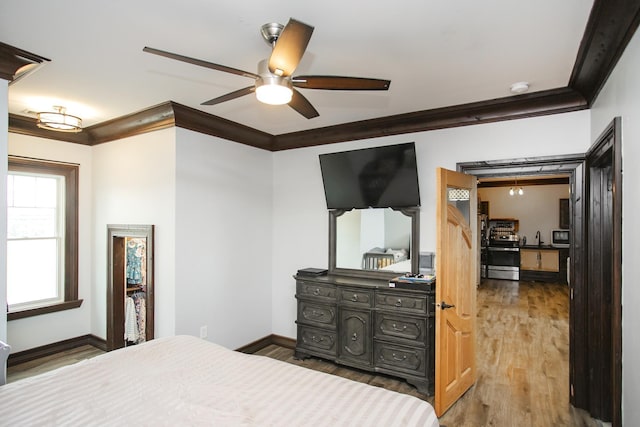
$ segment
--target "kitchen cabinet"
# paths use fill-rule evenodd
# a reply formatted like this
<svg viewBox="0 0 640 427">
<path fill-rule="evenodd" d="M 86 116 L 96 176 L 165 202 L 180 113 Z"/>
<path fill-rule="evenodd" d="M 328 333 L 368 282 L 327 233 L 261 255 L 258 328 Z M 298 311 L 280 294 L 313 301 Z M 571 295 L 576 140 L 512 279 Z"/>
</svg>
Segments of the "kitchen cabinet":
<svg viewBox="0 0 640 427">
<path fill-rule="evenodd" d="M 521 249 L 520 252 L 521 265 L 520 266 L 521 270 L 547 271 L 552 272 L 559 272 L 559 250 Z"/>
<path fill-rule="evenodd" d="M 520 250 L 520 280 L 552 282 L 566 283 L 566 261 L 568 254 L 568 249 L 563 249 L 546 246 L 540 247 L 533 246 L 529 247 L 522 247 Z"/>
</svg>

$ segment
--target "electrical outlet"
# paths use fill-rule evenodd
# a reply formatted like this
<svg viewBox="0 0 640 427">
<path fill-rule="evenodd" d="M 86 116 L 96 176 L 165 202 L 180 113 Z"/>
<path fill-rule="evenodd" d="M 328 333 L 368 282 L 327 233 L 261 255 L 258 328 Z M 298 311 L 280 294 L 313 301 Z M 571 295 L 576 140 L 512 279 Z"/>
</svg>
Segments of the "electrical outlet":
<svg viewBox="0 0 640 427">
<path fill-rule="evenodd" d="M 200 338 L 206 338 L 208 333 L 207 330 L 207 326 L 205 325 L 200 327 Z"/>
</svg>

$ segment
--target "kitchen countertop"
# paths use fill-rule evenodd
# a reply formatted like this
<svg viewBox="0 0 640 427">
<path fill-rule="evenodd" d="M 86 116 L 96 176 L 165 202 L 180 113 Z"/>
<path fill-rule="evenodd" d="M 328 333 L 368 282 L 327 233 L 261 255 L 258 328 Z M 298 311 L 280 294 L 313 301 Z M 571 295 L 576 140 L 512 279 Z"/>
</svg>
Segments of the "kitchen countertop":
<svg viewBox="0 0 640 427">
<path fill-rule="evenodd" d="M 520 248 L 522 249 L 543 250 L 552 250 L 569 249 L 567 248 L 563 248 L 551 245 L 544 244 L 542 245 L 521 245 Z"/>
</svg>

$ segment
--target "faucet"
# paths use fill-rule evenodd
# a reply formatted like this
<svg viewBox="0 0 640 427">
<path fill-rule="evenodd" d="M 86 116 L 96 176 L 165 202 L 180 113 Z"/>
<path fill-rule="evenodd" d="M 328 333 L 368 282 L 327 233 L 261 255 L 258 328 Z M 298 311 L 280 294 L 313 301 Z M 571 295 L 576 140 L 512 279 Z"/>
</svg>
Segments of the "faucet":
<svg viewBox="0 0 640 427">
<path fill-rule="evenodd" d="M 538 246 L 540 246 L 544 243 L 541 239 L 541 235 L 540 231 L 537 231 L 535 237 L 538 243 Z"/>
</svg>

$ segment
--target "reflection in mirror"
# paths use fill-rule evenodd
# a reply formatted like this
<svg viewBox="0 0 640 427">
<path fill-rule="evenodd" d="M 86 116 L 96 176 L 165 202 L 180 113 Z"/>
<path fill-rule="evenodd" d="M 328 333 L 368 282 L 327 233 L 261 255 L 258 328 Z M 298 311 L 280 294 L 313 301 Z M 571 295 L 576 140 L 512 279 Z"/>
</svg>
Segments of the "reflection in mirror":
<svg viewBox="0 0 640 427">
<path fill-rule="evenodd" d="M 408 273 L 417 271 L 418 256 L 412 258 L 412 254 L 417 254 L 418 209 L 414 208 L 398 210 L 387 208 L 377 208 L 373 209 L 356 209 L 345 212 L 341 210 L 330 211 L 330 270 L 335 273 L 348 273 L 354 275 L 372 277 Z"/>
<path fill-rule="evenodd" d="M 144 342 L 153 339 L 154 333 L 154 298 L 153 263 L 153 225 L 108 225 L 107 314 L 107 351 Z"/>
</svg>

